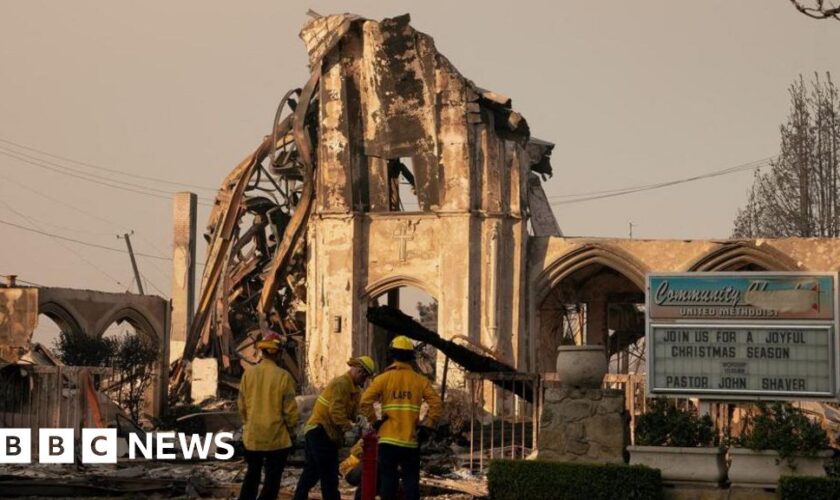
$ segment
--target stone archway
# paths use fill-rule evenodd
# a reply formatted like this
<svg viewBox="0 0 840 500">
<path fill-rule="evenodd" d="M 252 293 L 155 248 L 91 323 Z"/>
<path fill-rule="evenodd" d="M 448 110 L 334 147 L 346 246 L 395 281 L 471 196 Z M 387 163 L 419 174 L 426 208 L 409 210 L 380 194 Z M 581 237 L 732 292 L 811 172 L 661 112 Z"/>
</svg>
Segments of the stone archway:
<svg viewBox="0 0 840 500">
<path fill-rule="evenodd" d="M 131 307 L 124 307 L 111 314 L 102 322 L 99 330 L 95 336 L 102 336 L 108 328 L 114 323 L 119 324 L 126 322 L 132 326 L 137 332 L 145 334 L 148 340 L 159 345 L 161 340 L 162 335 L 152 325 L 150 319 L 137 310 Z"/>
<path fill-rule="evenodd" d="M 625 276 L 641 289 L 645 286 L 646 267 L 629 254 L 619 249 L 607 245 L 592 243 L 588 243 L 574 249 L 557 258 L 542 271 L 536 280 L 535 287 L 537 303 L 541 302 L 551 291 L 554 287 L 572 273 L 591 265 L 600 264 L 611 268 Z"/>
<path fill-rule="evenodd" d="M 146 399 L 148 412 L 156 416 L 165 408 L 168 380 L 168 335 L 170 311 L 169 301 L 156 296 L 45 287 L 40 287 L 38 291 L 39 313 L 46 315 L 62 329 L 95 337 L 101 337 L 111 325 L 127 322 L 142 336 L 158 348 L 158 360 L 151 374 L 152 382 Z"/>
<path fill-rule="evenodd" d="M 588 244 L 576 248 L 554 260 L 537 278 L 534 296 L 535 312 L 532 324 L 534 343 L 532 355 L 533 365 L 538 372 L 553 372 L 557 346 L 565 344 L 604 344 L 614 371 L 627 372 L 643 361 L 643 346 L 637 345 L 644 335 L 644 315 L 643 310 L 646 267 L 621 250 L 604 245 Z"/>
<path fill-rule="evenodd" d="M 74 334 L 84 334 L 85 331 L 76 318 L 67 308 L 56 302 L 39 303 L 39 313 L 47 317 L 55 323 L 60 331 L 65 331 Z"/>
<path fill-rule="evenodd" d="M 164 337 L 163 332 L 158 332 L 152 324 L 152 320 L 133 307 L 127 306 L 118 309 L 98 322 L 98 331 L 94 332 L 97 337 L 102 337 L 108 332 L 114 332 L 114 326 L 130 325 L 132 331 L 124 331 L 118 336 L 124 341 L 128 337 L 138 336 L 142 343 L 155 348 L 157 361 L 151 366 L 151 371 L 147 372 L 143 368 L 143 376 L 134 378 L 138 383 L 134 382 L 116 385 L 112 384 L 113 393 L 108 393 L 111 398 L 121 402 L 132 401 L 133 394 L 139 395 L 143 398 L 141 407 L 143 413 L 155 415 L 160 413 L 160 393 L 165 394 L 168 386 L 167 364 L 168 358 L 166 347 L 162 341 Z M 117 365 L 114 377 L 119 376 L 121 381 L 126 374 L 123 366 Z M 129 376 L 126 381 L 133 377 Z M 134 389 L 135 385 L 140 387 Z"/>
<path fill-rule="evenodd" d="M 440 316 L 438 312 L 438 294 L 433 287 L 411 276 L 400 275 L 386 278 L 372 284 L 366 288 L 361 303 L 366 307 L 373 305 L 387 305 L 397 308 L 414 317 L 430 330 L 439 331 Z M 366 322 L 366 326 L 362 331 L 366 337 L 362 342 L 363 350 L 373 356 L 377 365 L 378 369 L 382 369 L 388 361 L 388 345 L 393 335 L 371 324 Z M 437 371 L 435 352 L 429 351 L 426 361 L 426 366 L 420 366 L 421 371 L 433 376 Z M 424 316 L 424 312 L 420 310 L 421 304 L 426 307 Z"/>
<path fill-rule="evenodd" d="M 752 271 L 794 271 L 799 269 L 796 262 L 786 255 L 765 245 L 751 241 L 737 241 L 726 243 L 697 259 L 686 268 L 691 272 Z"/>
</svg>

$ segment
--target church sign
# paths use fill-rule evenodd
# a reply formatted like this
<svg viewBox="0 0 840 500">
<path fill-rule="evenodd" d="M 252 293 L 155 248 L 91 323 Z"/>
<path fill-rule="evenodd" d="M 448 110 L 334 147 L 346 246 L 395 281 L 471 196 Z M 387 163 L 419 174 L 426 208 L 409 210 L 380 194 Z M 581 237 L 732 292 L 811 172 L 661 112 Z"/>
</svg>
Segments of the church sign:
<svg viewBox="0 0 840 500">
<path fill-rule="evenodd" d="M 652 274 L 647 276 L 647 381 L 649 393 L 653 395 L 692 396 L 708 399 L 833 399 L 837 398 L 838 362 L 836 273 L 783 273 L 739 272 L 735 273 L 706 273 Z"/>
</svg>

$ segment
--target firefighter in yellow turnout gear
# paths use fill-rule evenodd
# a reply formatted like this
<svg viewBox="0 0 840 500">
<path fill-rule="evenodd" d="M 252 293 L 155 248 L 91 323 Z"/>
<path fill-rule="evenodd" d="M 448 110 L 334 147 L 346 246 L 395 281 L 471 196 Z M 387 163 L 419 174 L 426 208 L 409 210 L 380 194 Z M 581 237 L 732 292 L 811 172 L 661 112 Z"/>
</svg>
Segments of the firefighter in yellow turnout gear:
<svg viewBox="0 0 840 500">
<path fill-rule="evenodd" d="M 245 372 L 241 380 L 238 408 L 243 421 L 243 440 L 247 470 L 240 492 L 239 500 L 268 499 L 275 500 L 279 492 L 281 478 L 292 443 L 290 434 L 298 424 L 298 410 L 295 398 L 295 384 L 290 374 L 278 366 L 283 338 L 271 331 L 256 344 L 262 352 L 263 358 L 258 365 Z M 263 468 L 265 473 L 262 491 L 257 495 Z"/>
<path fill-rule="evenodd" d="M 339 465 L 339 472 L 348 484 L 356 488 L 354 496 L 355 500 L 361 500 L 361 489 L 362 463 L 361 461 L 363 453 L 363 440 L 359 439 L 351 448 L 347 457 Z"/>
<path fill-rule="evenodd" d="M 420 461 L 418 441 L 423 441 L 429 435 L 442 413 L 442 401 L 429 380 L 413 370 L 409 363 L 414 359 L 414 345 L 405 335 L 394 338 L 390 346 L 391 355 L 395 361 L 375 379 L 361 397 L 360 411 L 378 430 L 379 443 L 378 462 L 379 494 L 383 500 L 391 500 L 397 496 L 398 472 L 402 482 L 406 500 L 419 500 L 419 475 Z M 429 405 L 425 424 L 419 424 L 420 406 L 425 401 Z M 378 401 L 381 405 L 383 418 L 377 421 L 373 404 Z"/>
<path fill-rule="evenodd" d="M 298 500 L 308 499 L 309 490 L 320 481 L 322 498 L 326 500 L 339 499 L 339 464 L 338 451 L 343 442 L 344 434 L 352 428 L 358 411 L 361 388 L 370 376 L 375 373 L 374 361 L 366 355 L 348 360 L 350 371 L 332 380 L 318 397 L 314 405 L 312 414 L 305 426 L 305 466 L 296 488 L 294 498 Z"/>
</svg>

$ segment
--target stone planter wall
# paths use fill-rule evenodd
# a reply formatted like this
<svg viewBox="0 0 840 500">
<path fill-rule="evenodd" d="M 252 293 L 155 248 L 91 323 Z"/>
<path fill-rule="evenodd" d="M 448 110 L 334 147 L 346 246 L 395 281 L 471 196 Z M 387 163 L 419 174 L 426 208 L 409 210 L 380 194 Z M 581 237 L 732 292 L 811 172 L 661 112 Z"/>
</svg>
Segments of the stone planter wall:
<svg viewBox="0 0 840 500">
<path fill-rule="evenodd" d="M 807 476 L 825 476 L 824 464 L 826 459 L 833 454 L 830 450 L 821 452 L 815 457 L 794 457 L 794 467 L 790 467 L 789 461 L 779 458 L 778 452 L 771 450 L 755 451 L 743 448 L 730 448 L 731 464 L 729 470 L 729 478 L 731 483 L 736 486 L 754 486 L 772 488 L 776 487 L 780 476 L 784 475 Z"/>
<path fill-rule="evenodd" d="M 643 465 L 661 470 L 663 481 L 673 483 L 679 483 L 683 482 L 696 483 L 722 484 L 726 481 L 727 473 L 725 456 L 726 452 L 717 447 L 676 447 L 654 446 L 629 446 L 630 460 L 630 465 Z"/>
<path fill-rule="evenodd" d="M 538 458 L 558 461 L 604 463 L 624 463 L 624 448 L 628 443 L 628 429 L 624 404 L 624 392 L 619 390 L 589 389 L 561 387 L 546 388 L 538 442 Z"/>
</svg>

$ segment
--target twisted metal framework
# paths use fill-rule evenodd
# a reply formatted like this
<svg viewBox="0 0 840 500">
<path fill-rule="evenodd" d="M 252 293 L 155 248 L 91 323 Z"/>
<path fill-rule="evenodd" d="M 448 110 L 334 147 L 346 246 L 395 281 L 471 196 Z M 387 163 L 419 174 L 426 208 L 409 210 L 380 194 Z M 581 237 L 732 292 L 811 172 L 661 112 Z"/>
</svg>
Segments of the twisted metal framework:
<svg viewBox="0 0 840 500">
<path fill-rule="evenodd" d="M 289 91 L 279 102 L 270 135 L 225 178 L 217 195 L 205 235 L 208 245 L 207 263 L 202 279 L 198 307 L 189 331 L 183 356 L 172 370 L 173 387 L 172 398 L 177 400 L 184 395 L 187 366 L 194 357 L 214 357 L 220 360 L 222 376 L 230 375 L 233 380 L 241 373 L 242 366 L 231 362 L 256 363 L 255 342 L 266 329 L 276 330 L 288 339 L 283 363 L 297 380 L 301 380 L 301 350 L 298 346 L 305 330 L 303 308 L 305 301 L 305 231 L 314 196 L 313 176 L 315 167 L 312 138 L 317 137 L 318 111 L 317 91 L 321 66 L 316 64 L 309 80 L 303 88 Z"/>
</svg>

